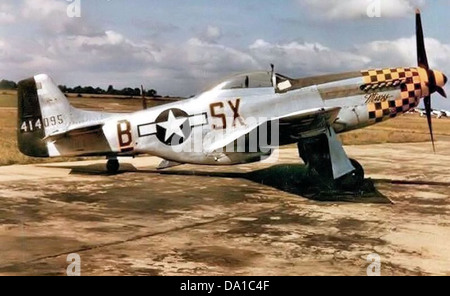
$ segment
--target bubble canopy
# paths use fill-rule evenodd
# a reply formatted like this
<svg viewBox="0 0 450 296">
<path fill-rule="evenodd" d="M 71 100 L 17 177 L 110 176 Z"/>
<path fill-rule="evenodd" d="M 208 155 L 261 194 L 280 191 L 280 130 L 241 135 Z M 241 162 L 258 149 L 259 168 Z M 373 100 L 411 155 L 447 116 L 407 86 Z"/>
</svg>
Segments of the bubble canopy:
<svg viewBox="0 0 450 296">
<path fill-rule="evenodd" d="M 244 73 L 229 78 L 218 85 L 216 89 L 224 90 L 241 89 L 266 88 L 273 87 L 272 82 L 272 73 L 270 72 L 261 71 L 259 72 Z"/>
</svg>

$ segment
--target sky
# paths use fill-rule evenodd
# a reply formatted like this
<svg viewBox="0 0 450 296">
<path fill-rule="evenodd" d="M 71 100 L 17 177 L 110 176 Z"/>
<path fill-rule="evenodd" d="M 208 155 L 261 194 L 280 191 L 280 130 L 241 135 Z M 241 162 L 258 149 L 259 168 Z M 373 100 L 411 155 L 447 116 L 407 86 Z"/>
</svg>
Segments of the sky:
<svg viewBox="0 0 450 296">
<path fill-rule="evenodd" d="M 414 9 L 418 7 L 422 10 L 427 49 L 431 67 L 450 74 L 450 17 L 450 2 L 446 0 L 279 0 L 192 0 L 186 1 L 164 0 L 0 0 L 0 79 L 19 80 L 41 73 L 49 74 L 57 83 L 69 86 L 88 85 L 106 88 L 111 84 L 116 88 L 144 86 L 155 89 L 162 95 L 191 96 L 213 86 L 228 76 L 248 71 L 270 69 L 270 63 L 275 64 L 277 72 L 294 77 L 299 77 L 383 67 L 416 66 Z M 450 102 L 434 95 L 434 107 L 450 110 Z"/>
</svg>

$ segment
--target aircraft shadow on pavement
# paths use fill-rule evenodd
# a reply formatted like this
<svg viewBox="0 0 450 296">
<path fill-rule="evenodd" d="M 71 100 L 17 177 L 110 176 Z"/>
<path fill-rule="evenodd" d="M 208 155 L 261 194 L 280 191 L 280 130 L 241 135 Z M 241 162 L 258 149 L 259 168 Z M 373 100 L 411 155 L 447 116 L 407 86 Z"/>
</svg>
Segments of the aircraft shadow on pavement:
<svg viewBox="0 0 450 296">
<path fill-rule="evenodd" d="M 287 164 L 277 165 L 264 169 L 246 173 L 244 172 L 216 172 L 197 170 L 182 170 L 175 168 L 164 170 L 157 170 L 153 169 L 147 170 L 139 170 L 130 164 L 122 163 L 119 171 L 116 175 L 127 173 L 153 174 L 179 176 L 197 176 L 219 178 L 230 178 L 243 179 L 267 186 L 292 194 L 316 201 L 338 201 L 360 203 L 391 204 L 391 201 L 376 189 L 372 180 L 366 179 L 362 187 L 355 191 L 348 191 L 332 189 L 327 188 L 308 177 L 306 166 L 299 164 Z M 93 164 L 95 165 L 83 166 L 63 167 L 71 170 L 71 174 L 82 175 L 111 175 L 106 170 L 104 164 Z"/>
<path fill-rule="evenodd" d="M 276 165 L 268 168 L 247 173 L 202 172 L 196 171 L 169 170 L 165 171 L 146 171 L 149 172 L 170 175 L 216 177 L 245 179 L 262 185 L 269 186 L 282 191 L 316 201 L 339 201 L 361 203 L 368 203 L 391 204 L 392 202 L 378 191 L 371 180 L 366 180 L 361 188 L 356 191 L 349 191 L 330 189 L 322 184 L 316 182 L 317 178 L 312 179 L 308 176 L 306 166 L 298 164 L 287 164 L 283 165 Z"/>
<path fill-rule="evenodd" d="M 59 168 L 69 169 L 71 170 L 70 174 L 73 175 L 102 175 L 106 176 L 119 175 L 123 174 L 128 173 L 138 172 L 138 168 L 137 170 L 133 165 L 125 163 L 121 163 L 119 172 L 113 174 L 109 173 L 106 169 L 106 165 L 104 164 L 94 164 L 86 166 L 56 166 Z"/>
</svg>

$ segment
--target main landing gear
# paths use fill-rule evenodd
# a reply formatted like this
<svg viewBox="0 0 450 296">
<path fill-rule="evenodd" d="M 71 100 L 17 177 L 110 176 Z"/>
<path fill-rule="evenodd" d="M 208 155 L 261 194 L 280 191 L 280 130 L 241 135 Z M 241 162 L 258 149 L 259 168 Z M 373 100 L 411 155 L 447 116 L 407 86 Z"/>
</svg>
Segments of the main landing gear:
<svg viewBox="0 0 450 296">
<path fill-rule="evenodd" d="M 337 179 L 334 179 L 333 174 L 333 166 L 330 154 L 330 150 L 328 140 L 326 135 L 321 135 L 317 137 L 305 139 L 297 144 L 300 156 L 308 167 L 308 176 L 311 182 L 321 187 L 324 187 L 330 189 L 339 189 L 353 191 L 358 191 L 364 183 L 364 176 L 365 178 L 364 170 L 360 163 L 353 159 L 349 159 L 355 170 Z"/>
<path fill-rule="evenodd" d="M 107 170 L 109 174 L 117 174 L 119 170 L 120 166 L 119 160 L 116 158 L 108 158 L 108 160 L 106 166 Z"/>
</svg>

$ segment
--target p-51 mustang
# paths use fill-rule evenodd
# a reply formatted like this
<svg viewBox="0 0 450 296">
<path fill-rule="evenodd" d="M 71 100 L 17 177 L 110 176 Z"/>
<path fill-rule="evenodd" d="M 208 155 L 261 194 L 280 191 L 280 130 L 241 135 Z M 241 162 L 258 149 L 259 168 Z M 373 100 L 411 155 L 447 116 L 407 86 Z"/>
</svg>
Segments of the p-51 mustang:
<svg viewBox="0 0 450 296">
<path fill-rule="evenodd" d="M 424 99 L 431 137 L 434 146 L 431 116 L 431 94 L 437 92 L 445 97 L 444 87 L 448 78 L 441 72 L 430 69 L 425 48 L 420 12 L 416 16 L 418 67 L 399 67 L 294 79 L 270 71 L 249 73 L 236 76 L 191 99 L 156 107 L 131 114 L 112 114 L 80 110 L 72 107 L 64 95 L 47 75 L 38 75 L 19 83 L 18 98 L 18 145 L 23 154 L 34 157 L 83 156 L 107 156 L 107 170 L 112 173 L 117 172 L 119 168 L 118 157 L 145 154 L 154 155 L 166 160 L 162 168 L 177 164 L 220 165 L 233 165 L 258 161 L 271 154 L 275 147 L 297 143 L 300 156 L 312 172 L 332 181 L 353 180 L 355 185 L 364 181 L 364 171 L 357 162 L 348 158 L 336 134 L 366 127 L 393 118 L 414 108 Z M 252 148 L 250 139 L 252 134 L 257 134 L 265 128 L 270 130 L 267 142 L 256 141 L 257 145 Z M 244 142 L 240 150 L 222 149 L 231 146 L 235 148 Z M 272 123 L 276 123 L 277 133 L 272 130 Z M 274 134 L 278 138 L 274 146 Z"/>
<path fill-rule="evenodd" d="M 433 109 L 432 112 L 432 116 L 434 116 L 438 119 L 441 119 L 445 117 L 450 117 L 450 111 L 442 110 L 437 110 Z M 424 109 L 414 109 L 416 110 L 412 110 L 411 113 L 419 113 L 420 115 L 420 117 L 426 117 L 426 110 Z"/>
<path fill-rule="evenodd" d="M 450 117 L 450 111 L 443 110 L 437 111 L 437 110 L 434 112 L 437 119 L 448 118 Z"/>
</svg>

